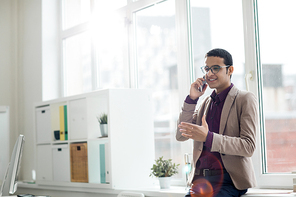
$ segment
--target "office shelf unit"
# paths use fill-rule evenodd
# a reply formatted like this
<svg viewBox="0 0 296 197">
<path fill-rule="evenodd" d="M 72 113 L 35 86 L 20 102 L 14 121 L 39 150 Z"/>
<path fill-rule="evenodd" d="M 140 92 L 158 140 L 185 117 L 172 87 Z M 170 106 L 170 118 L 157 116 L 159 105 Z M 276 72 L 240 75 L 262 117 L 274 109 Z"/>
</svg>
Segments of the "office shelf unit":
<svg viewBox="0 0 296 197">
<path fill-rule="evenodd" d="M 37 103 L 35 105 L 36 155 L 36 180 L 37 184 L 41 185 L 60 186 L 123 189 L 152 186 L 152 180 L 149 176 L 151 168 L 154 162 L 154 138 L 153 125 L 152 104 L 150 91 L 141 89 L 108 89 L 49 101 Z M 75 166 L 75 170 L 79 171 L 80 168 L 78 163 L 73 164 L 71 161 L 80 162 L 79 158 L 75 158 L 77 155 L 83 160 L 82 166 L 87 166 L 83 173 L 87 172 L 86 181 L 77 182 L 71 181 L 71 173 L 75 173 L 71 167 Z M 99 124 L 97 118 L 104 113 L 108 114 L 108 137 L 101 137 Z M 64 130 L 61 125 L 67 130 L 65 139 L 55 140 L 54 131 Z M 85 156 L 76 151 L 85 150 Z M 62 109 L 66 110 L 63 112 L 59 111 Z"/>
</svg>

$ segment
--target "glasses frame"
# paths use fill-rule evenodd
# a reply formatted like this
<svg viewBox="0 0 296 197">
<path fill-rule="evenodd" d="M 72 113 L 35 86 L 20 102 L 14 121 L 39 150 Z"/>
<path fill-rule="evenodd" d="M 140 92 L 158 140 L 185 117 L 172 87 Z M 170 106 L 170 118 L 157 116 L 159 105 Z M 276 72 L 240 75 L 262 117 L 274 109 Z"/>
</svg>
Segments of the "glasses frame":
<svg viewBox="0 0 296 197">
<path fill-rule="evenodd" d="M 201 69 L 204 74 L 206 74 L 210 71 L 214 74 L 215 74 L 219 73 L 220 69 L 226 67 L 227 68 L 231 66 L 231 65 L 222 66 L 216 65 L 211 66 L 213 67 L 203 66 L 202 65 Z M 213 72 L 212 68 L 215 66 L 219 66 L 219 70 L 217 72 Z M 207 72 L 205 69 L 205 67 L 208 67 L 209 69 Z"/>
</svg>

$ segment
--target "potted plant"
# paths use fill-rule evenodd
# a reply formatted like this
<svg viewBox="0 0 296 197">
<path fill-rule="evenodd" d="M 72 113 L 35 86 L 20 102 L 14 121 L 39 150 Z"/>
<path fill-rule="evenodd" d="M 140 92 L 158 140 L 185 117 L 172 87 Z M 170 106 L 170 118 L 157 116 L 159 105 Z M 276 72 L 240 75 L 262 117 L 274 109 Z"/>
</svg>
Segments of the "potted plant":
<svg viewBox="0 0 296 197">
<path fill-rule="evenodd" d="M 103 137 L 107 137 L 108 135 L 108 127 L 107 122 L 108 124 L 107 118 L 107 114 L 103 113 L 100 117 L 97 117 L 98 121 L 99 121 L 100 125 L 101 136 Z"/>
<path fill-rule="evenodd" d="M 151 169 L 153 171 L 150 173 L 150 177 L 153 176 L 158 177 L 161 189 L 166 189 L 170 188 L 170 182 L 171 176 L 178 173 L 178 166 L 181 164 L 176 164 L 172 162 L 172 159 L 164 160 L 162 156 L 158 159 L 154 161 L 156 162 Z"/>
</svg>

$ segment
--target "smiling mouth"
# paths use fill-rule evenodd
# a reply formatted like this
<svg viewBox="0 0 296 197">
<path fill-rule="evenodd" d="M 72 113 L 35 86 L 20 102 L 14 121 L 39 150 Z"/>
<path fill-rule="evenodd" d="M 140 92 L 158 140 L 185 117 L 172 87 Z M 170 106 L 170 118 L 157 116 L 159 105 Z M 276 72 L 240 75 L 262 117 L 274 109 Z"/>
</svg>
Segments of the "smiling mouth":
<svg viewBox="0 0 296 197">
<path fill-rule="evenodd" d="M 215 81 L 217 79 L 208 79 L 209 82 Z"/>
</svg>

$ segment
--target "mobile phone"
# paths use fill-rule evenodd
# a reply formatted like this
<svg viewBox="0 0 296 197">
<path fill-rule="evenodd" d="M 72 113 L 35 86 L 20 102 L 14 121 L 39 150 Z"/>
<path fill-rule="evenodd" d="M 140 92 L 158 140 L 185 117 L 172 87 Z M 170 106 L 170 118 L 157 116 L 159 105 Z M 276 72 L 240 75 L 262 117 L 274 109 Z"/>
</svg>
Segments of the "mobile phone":
<svg viewBox="0 0 296 197">
<path fill-rule="evenodd" d="M 202 86 L 199 87 L 199 90 L 201 93 L 206 83 L 206 80 L 205 80 L 202 82 Z M 204 80 L 205 78 L 205 76 L 203 76 Z"/>
</svg>

